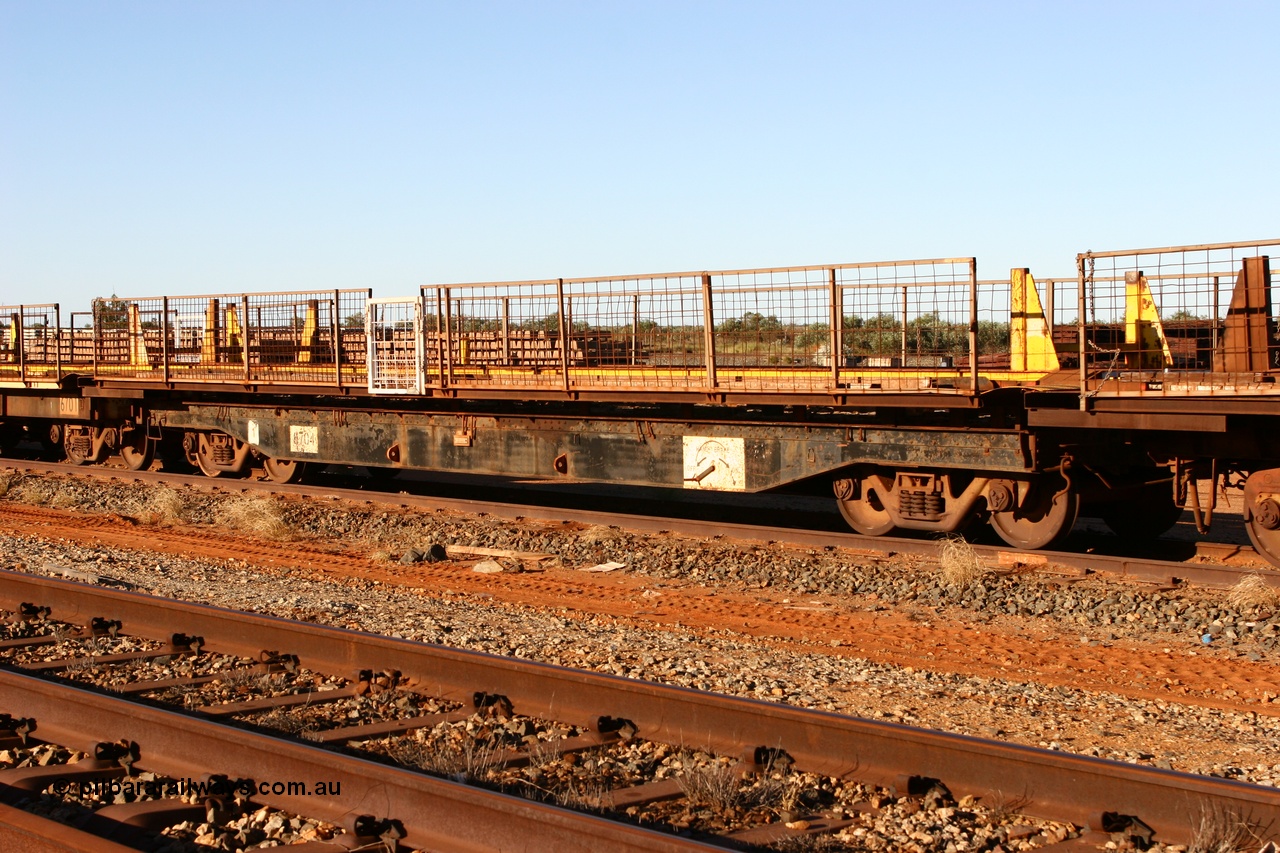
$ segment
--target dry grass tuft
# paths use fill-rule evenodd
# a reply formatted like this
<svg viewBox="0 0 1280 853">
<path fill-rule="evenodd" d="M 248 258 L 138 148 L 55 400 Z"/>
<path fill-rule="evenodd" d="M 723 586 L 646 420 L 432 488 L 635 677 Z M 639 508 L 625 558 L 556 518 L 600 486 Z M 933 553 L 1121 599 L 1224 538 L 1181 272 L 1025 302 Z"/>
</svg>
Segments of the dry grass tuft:
<svg viewBox="0 0 1280 853">
<path fill-rule="evenodd" d="M 765 808 L 781 813 L 793 811 L 797 806 L 802 790 L 798 779 L 784 772 L 775 772 L 771 767 L 753 778 L 744 778 L 736 764 L 713 758 L 699 763 L 697 756 L 691 756 L 684 762 L 686 770 L 677 780 L 689 800 L 725 813 L 738 809 L 746 810 Z"/>
<path fill-rule="evenodd" d="M 612 528 L 604 525 L 593 525 L 578 533 L 578 542 L 585 545 L 604 544 L 612 542 L 618 538 L 619 532 Z"/>
<path fill-rule="evenodd" d="M 941 540 L 940 545 L 939 564 L 942 578 L 948 583 L 959 586 L 966 586 L 979 579 L 987 573 L 987 567 L 970 543 L 960 535 L 948 535 Z"/>
<path fill-rule="evenodd" d="M 1033 801 L 1025 795 L 1007 795 L 1001 791 L 996 791 L 990 798 L 983 798 L 983 804 L 987 810 L 987 820 L 990 825 L 1000 825 L 1013 817 L 1022 813 Z"/>
<path fill-rule="evenodd" d="M 21 484 L 20 488 L 14 490 L 14 498 L 22 503 L 39 506 L 50 506 L 58 492 L 51 481 L 33 478 Z"/>
<path fill-rule="evenodd" d="M 1195 826 L 1188 853 L 1254 853 L 1264 842 L 1265 828 L 1237 813 L 1215 805 L 1202 808 L 1198 822 Z"/>
<path fill-rule="evenodd" d="M 714 808 L 722 812 L 726 812 L 746 805 L 747 798 L 740 775 L 730 765 L 712 761 L 705 764 L 689 768 L 678 779 L 679 785 L 689 799 L 696 803 Z"/>
<path fill-rule="evenodd" d="M 0 497 L 6 496 L 9 492 L 20 480 L 22 475 L 18 471 L 10 470 L 0 471 Z"/>
<path fill-rule="evenodd" d="M 169 525 L 185 523 L 190 521 L 189 508 L 181 493 L 171 487 L 160 487 L 151 493 L 140 514 L 143 522 L 155 525 Z"/>
<path fill-rule="evenodd" d="M 1227 598 L 1230 605 L 1238 610 L 1250 609 L 1264 607 L 1274 607 L 1280 603 L 1280 591 L 1269 585 L 1263 576 L 1257 573 L 1245 575 L 1228 591 Z"/>
<path fill-rule="evenodd" d="M 276 502 L 265 496 L 246 496 L 229 500 L 218 509 L 216 521 L 224 526 L 247 533 L 265 538 L 282 540 L 292 538 L 292 532 Z"/>
<path fill-rule="evenodd" d="M 49 507 L 60 509 L 74 509 L 82 505 L 82 496 L 73 492 L 60 489 L 55 489 L 48 502 Z"/>
<path fill-rule="evenodd" d="M 444 737 L 439 737 L 432 741 L 397 739 L 388 750 L 390 757 L 399 763 L 417 768 L 432 774 L 472 784 L 484 782 L 500 764 L 499 748 L 496 744 L 470 737 L 455 738 L 446 733 Z"/>
<path fill-rule="evenodd" d="M 580 779 L 571 776 L 561 785 L 549 792 L 551 800 L 562 807 L 591 812 L 606 812 L 612 809 L 611 786 L 607 780 L 597 776 L 590 776 Z"/>
</svg>

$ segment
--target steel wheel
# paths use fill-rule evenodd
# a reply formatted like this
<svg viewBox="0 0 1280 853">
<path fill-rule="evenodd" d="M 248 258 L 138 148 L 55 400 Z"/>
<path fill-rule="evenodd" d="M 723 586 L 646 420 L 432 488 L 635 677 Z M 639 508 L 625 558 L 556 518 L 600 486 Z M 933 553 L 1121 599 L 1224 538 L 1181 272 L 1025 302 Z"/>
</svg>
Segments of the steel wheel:
<svg viewBox="0 0 1280 853">
<path fill-rule="evenodd" d="M 120 457 L 128 469 L 136 471 L 149 468 L 154 458 L 155 450 L 155 443 L 148 435 L 145 427 L 133 430 L 131 442 L 120 446 Z"/>
<path fill-rule="evenodd" d="M 207 439 L 202 435 L 196 434 L 195 439 L 196 446 L 194 452 L 189 452 L 188 459 L 193 464 L 207 477 L 213 478 L 234 476 L 216 467 L 213 461 L 211 447 Z"/>
<path fill-rule="evenodd" d="M 89 456 L 75 449 L 75 444 L 72 436 L 74 431 L 65 427 L 62 431 L 63 445 L 63 450 L 67 463 L 74 465 L 84 465 L 89 463 Z M 92 428 L 89 432 L 91 442 L 97 431 L 98 430 Z"/>
<path fill-rule="evenodd" d="M 885 536 L 895 531 L 896 527 L 890 515 L 884 506 L 877 491 L 879 485 L 877 477 L 863 477 L 858 482 L 857 497 L 853 497 L 854 492 L 852 480 L 841 480 L 836 482 L 836 492 L 839 511 L 851 528 L 862 535 L 873 536 Z"/>
<path fill-rule="evenodd" d="M 195 459 L 195 464 L 205 477 L 216 478 L 228 475 L 227 473 L 213 466 L 206 453 L 197 452 Z"/>
<path fill-rule="evenodd" d="M 189 462 L 199 469 L 206 476 L 212 478 L 224 477 L 229 479 L 246 477 L 248 473 L 248 465 L 238 471 L 229 471 L 217 466 L 213 453 L 213 446 L 209 434 L 199 433 L 188 433 L 184 445 Z"/>
<path fill-rule="evenodd" d="M 1243 516 L 1248 534 L 1258 553 L 1274 565 L 1280 566 L 1280 496 L 1280 468 L 1252 472 L 1245 481 Z"/>
<path fill-rule="evenodd" d="M 1250 539 L 1258 553 L 1275 566 L 1280 566 L 1280 529 L 1271 529 L 1266 525 L 1273 524 L 1276 511 L 1271 507 L 1263 507 L 1261 513 L 1246 505 L 1244 512 L 1245 525 Z M 1265 499 L 1265 503 L 1275 504 L 1269 499 Z"/>
<path fill-rule="evenodd" d="M 268 457 L 263 459 L 263 469 L 270 481 L 282 484 L 295 483 L 301 480 L 307 468 L 307 463 L 302 461 L 273 459 Z"/>
<path fill-rule="evenodd" d="M 1032 482 L 1018 507 L 1008 512 L 992 513 L 990 523 L 1000 537 L 1010 546 L 1030 550 L 1048 548 L 1064 539 L 1070 532 L 1077 518 L 1079 503 L 1077 495 L 1069 490 L 1062 490 L 1062 481 L 1054 478 Z"/>
</svg>

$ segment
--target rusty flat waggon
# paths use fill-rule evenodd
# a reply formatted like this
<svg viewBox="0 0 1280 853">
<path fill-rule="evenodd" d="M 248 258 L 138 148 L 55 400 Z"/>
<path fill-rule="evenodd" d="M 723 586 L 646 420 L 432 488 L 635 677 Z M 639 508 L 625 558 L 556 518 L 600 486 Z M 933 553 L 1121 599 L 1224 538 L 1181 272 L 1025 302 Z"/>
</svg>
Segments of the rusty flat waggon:
<svg viewBox="0 0 1280 853">
<path fill-rule="evenodd" d="M 1280 240 L 1080 254 L 1075 277 L 1037 281 L 1023 268 L 1000 280 L 979 279 L 975 258 L 424 286 L 412 297 L 376 299 L 366 290 L 98 299 L 87 312 L 66 314 L 55 304 L 0 307 L 0 446 L 33 440 L 76 463 L 93 464 L 118 454 L 128 467 L 193 465 L 209 476 L 236 477 L 260 468 L 273 481 L 294 481 L 316 464 L 599 481 L 700 490 L 757 492 L 826 483 L 851 527 L 873 537 L 901 528 L 953 533 L 984 522 L 1016 548 L 1043 549 L 1063 539 L 1081 513 L 1096 515 L 1125 537 L 1157 537 L 1187 509 L 1207 528 L 1214 506 L 1199 506 L 1197 480 L 1244 489 L 1246 525 L 1260 552 L 1280 566 L 1280 452 L 1272 439 L 1280 425 L 1280 356 L 1269 259 Z"/>
</svg>

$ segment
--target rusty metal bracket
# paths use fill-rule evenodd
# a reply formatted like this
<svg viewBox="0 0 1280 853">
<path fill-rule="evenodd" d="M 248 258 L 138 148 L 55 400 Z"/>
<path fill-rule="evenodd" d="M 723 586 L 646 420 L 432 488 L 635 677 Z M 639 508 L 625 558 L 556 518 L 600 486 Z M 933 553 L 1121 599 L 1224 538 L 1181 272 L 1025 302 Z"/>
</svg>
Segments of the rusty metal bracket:
<svg viewBox="0 0 1280 853">
<path fill-rule="evenodd" d="M 102 617 L 93 617 L 90 624 L 90 632 L 93 637 L 109 636 L 113 639 L 117 637 L 122 627 L 122 623 L 118 620 L 109 620 Z"/>
<path fill-rule="evenodd" d="M 356 680 L 356 689 L 361 694 L 377 693 L 392 689 L 399 685 L 402 679 L 402 673 L 398 670 L 391 670 L 375 671 L 371 669 L 361 669 Z"/>
<path fill-rule="evenodd" d="M 140 759 L 140 748 L 137 743 L 126 739 L 114 742 L 102 742 L 95 745 L 94 752 L 94 759 L 101 761 L 112 762 L 126 770 L 129 776 L 133 775 L 133 765 Z"/>
<path fill-rule="evenodd" d="M 638 726 L 630 720 L 623 718 L 617 718 L 610 716 L 601 716 L 596 721 L 595 730 L 600 734 L 616 734 L 623 741 L 629 740 L 637 734 L 639 730 Z"/>
<path fill-rule="evenodd" d="M 1090 826 L 1105 833 L 1122 834 L 1138 849 L 1146 850 L 1151 844 L 1155 834 L 1154 830 L 1137 816 L 1123 814 L 1116 812 L 1102 812 L 1096 819 L 1090 820 Z"/>
<path fill-rule="evenodd" d="M 202 636 L 190 636 L 181 632 L 172 634 L 171 640 L 171 644 L 177 648 L 186 649 L 196 655 L 200 654 L 205 641 Z"/>
<path fill-rule="evenodd" d="M 29 602 L 21 602 L 18 613 L 22 621 L 42 621 L 50 616 L 51 612 L 51 608 L 47 606 L 39 606 Z"/>
<path fill-rule="evenodd" d="M 361 842 L 366 843 L 381 841 L 391 842 L 404 838 L 406 834 L 405 827 L 400 820 L 389 818 L 379 818 L 373 815 L 365 814 L 349 816 L 345 823 L 345 828 Z"/>
<path fill-rule="evenodd" d="M 768 772 L 772 771 L 787 772 L 795 763 L 794 759 L 784 748 L 759 746 L 747 751 L 743 760 L 756 772 Z"/>
<path fill-rule="evenodd" d="M 473 707 L 479 711 L 486 711 L 492 715 L 509 717 L 514 714 L 513 704 L 507 696 L 499 694 L 492 694 L 477 690 L 473 695 Z"/>
<path fill-rule="evenodd" d="M 7 713 L 1 713 L 0 718 L 0 729 L 11 731 L 20 740 L 23 745 L 27 745 L 29 734 L 37 729 L 36 719 L 30 718 L 16 718 Z"/>
<path fill-rule="evenodd" d="M 273 667 L 281 668 L 291 673 L 296 671 L 299 665 L 299 659 L 297 655 L 268 650 L 263 650 L 259 656 L 259 660 L 262 665 L 269 670 Z"/>
</svg>

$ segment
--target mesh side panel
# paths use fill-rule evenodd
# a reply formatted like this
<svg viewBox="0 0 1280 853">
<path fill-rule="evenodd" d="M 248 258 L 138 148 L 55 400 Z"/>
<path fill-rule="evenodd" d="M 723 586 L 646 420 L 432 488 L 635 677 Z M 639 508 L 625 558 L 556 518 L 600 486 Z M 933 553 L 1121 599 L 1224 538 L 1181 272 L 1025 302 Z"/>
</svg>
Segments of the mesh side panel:
<svg viewBox="0 0 1280 853">
<path fill-rule="evenodd" d="M 423 287 L 427 315 L 426 349 L 435 356 L 431 364 L 443 384 L 459 387 L 595 390 L 661 393 L 665 391 L 824 392 L 865 387 L 857 370 L 898 371 L 877 383 L 880 388 L 955 388 L 953 379 L 969 359 L 969 331 L 974 290 L 972 259 L 822 267 L 782 268 L 553 281 L 483 283 Z"/>
<path fill-rule="evenodd" d="M 94 302 L 95 368 L 99 376 L 159 380 L 167 374 L 169 381 L 324 385 L 363 384 L 365 369 L 364 311 L 368 290 L 101 299 Z"/>
<path fill-rule="evenodd" d="M 421 393 L 423 386 L 421 354 L 422 326 L 421 306 L 418 300 L 376 300 L 368 303 L 366 309 L 368 317 L 367 332 L 368 386 L 371 393 Z"/>
<path fill-rule="evenodd" d="M 0 306 L 0 381 L 56 381 L 62 373 L 67 372 L 69 366 L 63 364 L 63 335 L 60 327 L 59 306 L 55 304 Z"/>
<path fill-rule="evenodd" d="M 1267 258 L 1280 249 L 1280 241 L 1253 242 L 1082 254 L 1079 260 L 1083 291 L 1074 288 L 1077 301 L 1070 306 L 1071 344 L 1077 346 L 1082 335 L 1085 343 L 1085 375 L 1089 394 L 1235 393 L 1248 390 L 1267 392 L 1275 383 L 1265 375 L 1280 370 L 1280 341 L 1277 337 L 1276 273 L 1268 269 Z"/>
</svg>

